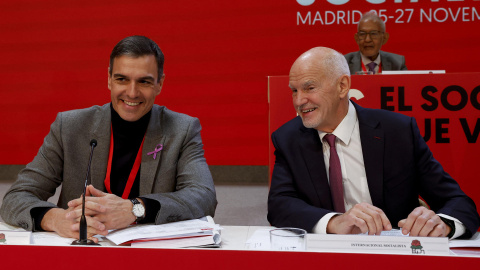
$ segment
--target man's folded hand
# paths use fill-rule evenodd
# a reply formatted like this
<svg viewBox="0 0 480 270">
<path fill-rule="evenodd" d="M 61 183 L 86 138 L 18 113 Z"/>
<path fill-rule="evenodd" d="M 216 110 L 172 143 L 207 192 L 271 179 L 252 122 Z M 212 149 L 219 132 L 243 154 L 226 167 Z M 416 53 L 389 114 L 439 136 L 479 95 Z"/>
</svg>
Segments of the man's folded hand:
<svg viewBox="0 0 480 270">
<path fill-rule="evenodd" d="M 370 235 L 378 235 L 385 230 L 391 230 L 392 227 L 390 222 L 382 210 L 368 203 L 359 203 L 345 213 L 332 217 L 327 225 L 327 233 L 338 234 L 351 234 L 368 233 Z"/>
</svg>

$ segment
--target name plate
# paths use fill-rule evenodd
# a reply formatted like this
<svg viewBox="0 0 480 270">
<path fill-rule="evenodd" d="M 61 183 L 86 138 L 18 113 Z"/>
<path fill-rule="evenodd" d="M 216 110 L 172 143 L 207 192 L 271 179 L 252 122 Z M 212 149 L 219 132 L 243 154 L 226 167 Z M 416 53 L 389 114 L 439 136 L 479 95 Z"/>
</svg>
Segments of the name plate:
<svg viewBox="0 0 480 270">
<path fill-rule="evenodd" d="M 423 237 L 379 236 L 357 235 L 309 234 L 307 240 L 307 251 L 346 253 L 363 253 L 386 254 L 402 254 L 425 255 L 450 255 L 448 238 L 444 237 Z"/>
<path fill-rule="evenodd" d="M 29 231 L 12 231 L 0 230 L 0 245 L 29 245 L 31 242 L 31 232 Z"/>
</svg>

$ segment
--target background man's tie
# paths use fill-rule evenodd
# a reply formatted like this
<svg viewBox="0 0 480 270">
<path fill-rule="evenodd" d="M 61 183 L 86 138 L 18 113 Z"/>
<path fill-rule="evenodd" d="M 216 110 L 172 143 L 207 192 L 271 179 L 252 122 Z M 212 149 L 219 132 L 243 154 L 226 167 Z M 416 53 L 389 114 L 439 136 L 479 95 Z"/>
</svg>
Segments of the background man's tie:
<svg viewBox="0 0 480 270">
<path fill-rule="evenodd" d="M 374 62 L 369 62 L 371 63 L 367 64 L 367 67 L 370 69 L 368 70 L 373 72 L 373 74 L 377 73 L 375 71 L 375 67 L 378 65 Z"/>
</svg>

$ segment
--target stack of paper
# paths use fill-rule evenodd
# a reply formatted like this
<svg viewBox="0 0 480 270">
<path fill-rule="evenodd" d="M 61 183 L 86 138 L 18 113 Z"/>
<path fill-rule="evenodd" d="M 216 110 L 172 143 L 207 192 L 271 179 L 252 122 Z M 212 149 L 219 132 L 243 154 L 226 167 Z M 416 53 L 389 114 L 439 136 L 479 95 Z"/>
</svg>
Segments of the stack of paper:
<svg viewBox="0 0 480 270">
<path fill-rule="evenodd" d="M 193 220 L 189 220 L 159 225 L 138 225 L 109 233 L 106 238 L 117 245 L 132 243 L 130 244 L 134 247 L 174 248 L 189 247 L 195 247 L 212 245 L 218 247 L 221 241 L 218 231 L 222 229 L 216 224 L 198 219 Z"/>
</svg>

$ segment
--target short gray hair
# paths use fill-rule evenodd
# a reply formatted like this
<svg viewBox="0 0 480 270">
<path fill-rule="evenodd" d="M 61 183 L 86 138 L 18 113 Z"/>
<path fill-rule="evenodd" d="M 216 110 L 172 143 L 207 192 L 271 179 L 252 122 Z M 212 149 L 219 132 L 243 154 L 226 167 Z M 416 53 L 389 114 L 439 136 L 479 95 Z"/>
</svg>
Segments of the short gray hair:
<svg viewBox="0 0 480 270">
<path fill-rule="evenodd" d="M 386 26 L 383 20 L 373 11 L 370 11 L 363 14 L 357 26 L 357 32 L 359 29 L 358 30 L 361 21 L 370 20 L 374 21 L 379 25 L 381 30 L 384 32 L 386 31 Z"/>
</svg>

